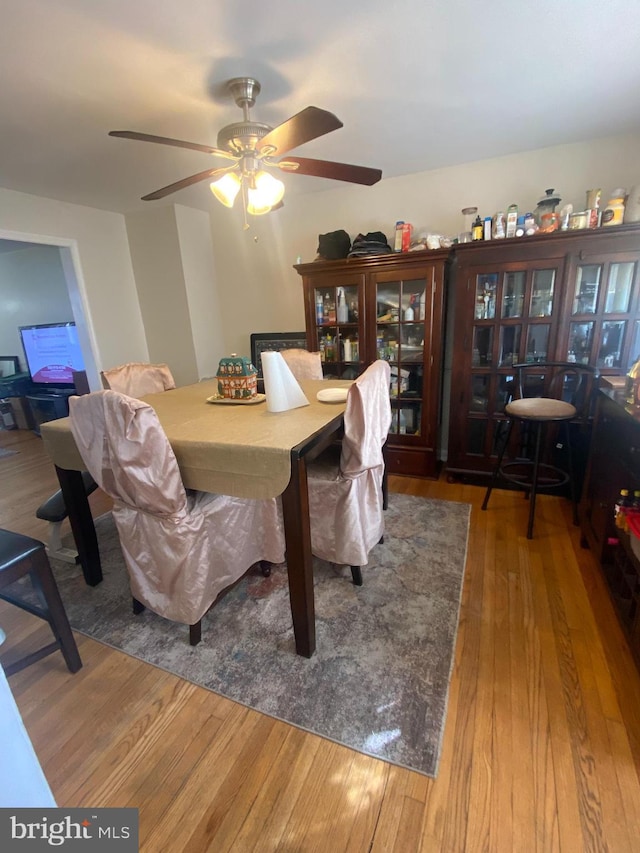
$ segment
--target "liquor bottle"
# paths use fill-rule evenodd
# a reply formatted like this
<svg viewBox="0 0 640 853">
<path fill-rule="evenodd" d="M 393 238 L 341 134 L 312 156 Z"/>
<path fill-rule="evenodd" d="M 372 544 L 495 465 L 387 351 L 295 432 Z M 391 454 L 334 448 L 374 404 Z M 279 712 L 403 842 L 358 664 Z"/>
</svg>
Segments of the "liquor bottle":
<svg viewBox="0 0 640 853">
<path fill-rule="evenodd" d="M 316 324 L 319 326 L 323 324 L 324 320 L 324 315 L 323 298 L 320 292 L 316 291 Z"/>
<path fill-rule="evenodd" d="M 472 227 L 472 241 L 478 241 L 483 239 L 483 222 L 479 215 L 478 215 L 475 220 Z"/>
</svg>

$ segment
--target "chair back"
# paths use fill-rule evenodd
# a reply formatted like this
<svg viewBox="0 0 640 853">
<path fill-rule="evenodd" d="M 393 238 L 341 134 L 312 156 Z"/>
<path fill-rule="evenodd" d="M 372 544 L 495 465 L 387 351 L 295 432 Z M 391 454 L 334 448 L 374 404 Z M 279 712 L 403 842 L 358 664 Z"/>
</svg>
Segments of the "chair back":
<svg viewBox="0 0 640 853">
<path fill-rule="evenodd" d="M 88 470 L 101 488 L 115 500 L 146 513 L 167 518 L 182 517 L 186 511 L 187 502 L 186 494 L 175 455 L 153 408 L 146 403 L 111 390 L 107 390 L 69 398 L 71 429 L 78 449 Z"/>
<path fill-rule="evenodd" d="M 340 468 L 344 477 L 355 477 L 368 469 L 384 465 L 382 449 L 387 439 L 392 417 L 389 394 L 390 378 L 390 366 L 386 360 L 378 360 L 373 363 L 357 378 L 349 389 L 344 419 L 344 437 L 342 441 Z"/>
<path fill-rule="evenodd" d="M 127 363 L 101 372 L 101 379 L 104 388 L 122 393 L 132 397 L 139 397 L 168 390 L 174 389 L 176 385 L 168 365 L 163 363 L 156 364 L 146 363 Z"/>
<path fill-rule="evenodd" d="M 564 401 L 574 406 L 577 412 L 576 419 L 582 419 L 589 416 L 594 393 L 598 385 L 599 373 L 597 368 L 576 362 L 546 361 L 521 363 L 513 365 L 516 372 L 515 395 L 518 398 L 544 397 Z"/>
<path fill-rule="evenodd" d="M 282 349 L 281 354 L 286 363 L 297 380 L 312 379 L 324 379 L 320 352 L 310 352 L 306 350 L 298 348 Z"/>
</svg>

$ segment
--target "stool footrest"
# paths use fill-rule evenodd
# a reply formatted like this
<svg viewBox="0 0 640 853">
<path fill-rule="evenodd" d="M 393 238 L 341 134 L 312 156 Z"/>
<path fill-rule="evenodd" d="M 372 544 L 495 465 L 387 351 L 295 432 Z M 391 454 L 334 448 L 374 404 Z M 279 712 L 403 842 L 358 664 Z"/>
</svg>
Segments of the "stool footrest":
<svg viewBox="0 0 640 853">
<path fill-rule="evenodd" d="M 531 475 L 533 471 L 533 463 L 525 461 L 514 461 L 501 464 L 498 474 L 508 481 L 520 486 L 522 488 L 532 488 L 533 484 Z M 568 473 L 557 467 L 546 463 L 539 463 L 538 468 L 537 489 L 554 488 L 558 488 L 568 483 L 570 479 Z M 528 469 L 520 475 L 514 472 L 517 467 Z"/>
</svg>

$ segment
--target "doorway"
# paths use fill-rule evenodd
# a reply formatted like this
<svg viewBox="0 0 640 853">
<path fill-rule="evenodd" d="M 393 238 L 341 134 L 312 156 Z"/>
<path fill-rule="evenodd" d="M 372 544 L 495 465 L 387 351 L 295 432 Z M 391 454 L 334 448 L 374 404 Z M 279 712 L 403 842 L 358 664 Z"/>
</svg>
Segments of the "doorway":
<svg viewBox="0 0 640 853">
<path fill-rule="evenodd" d="M 18 333 L 18 326 L 36 322 L 46 323 L 73 320 L 76 324 L 89 386 L 94 389 L 100 386 L 95 356 L 96 348 L 95 340 L 88 314 L 77 248 L 74 241 L 65 242 L 44 236 L 9 232 L 0 229 L 0 255 L 11 252 L 32 252 L 31 258 L 22 257 L 25 263 L 19 262 L 11 265 L 11 281 L 0 282 L 0 295 L 4 304 L 1 348 L 14 342 L 11 354 L 17 354 L 23 362 L 24 355 Z M 51 291 L 49 300 L 40 298 L 36 290 L 42 286 L 46 297 L 46 286 L 41 283 L 46 279 L 48 262 L 51 275 Z"/>
</svg>

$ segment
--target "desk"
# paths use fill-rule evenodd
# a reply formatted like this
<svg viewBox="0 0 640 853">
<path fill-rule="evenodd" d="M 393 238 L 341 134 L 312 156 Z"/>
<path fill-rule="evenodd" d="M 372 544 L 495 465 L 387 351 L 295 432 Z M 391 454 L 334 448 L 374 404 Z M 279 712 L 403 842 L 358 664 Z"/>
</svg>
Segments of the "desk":
<svg viewBox="0 0 640 853">
<path fill-rule="evenodd" d="M 265 403 L 252 405 L 208 404 L 205 400 L 217 392 L 217 382 L 213 380 L 143 397 L 155 410 L 175 454 L 186 488 L 250 498 L 272 498 L 282 494 L 282 499 L 290 598 L 297 654 L 310 657 L 315 650 L 315 619 L 306 464 L 328 445 L 342 426 L 345 403 L 329 404 L 317 402 L 316 391 L 328 385 L 323 380 L 307 380 L 300 383 L 311 405 L 275 414 L 267 411 Z M 74 441 L 68 417 L 42 424 L 41 430 L 45 448 L 55 465 L 86 582 L 96 586 L 102 578 L 96 534 L 81 476 L 84 464 Z M 331 385 L 348 387 L 352 382 L 335 380 Z"/>
</svg>

